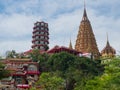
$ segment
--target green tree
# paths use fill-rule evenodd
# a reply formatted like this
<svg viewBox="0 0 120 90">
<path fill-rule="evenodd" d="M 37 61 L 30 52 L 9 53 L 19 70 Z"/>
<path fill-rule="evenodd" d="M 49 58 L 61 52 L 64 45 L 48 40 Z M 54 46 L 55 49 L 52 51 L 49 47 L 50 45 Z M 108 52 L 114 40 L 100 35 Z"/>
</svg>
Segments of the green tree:
<svg viewBox="0 0 120 90">
<path fill-rule="evenodd" d="M 96 77 L 93 79 L 88 81 L 85 87 L 86 89 L 84 90 L 89 90 L 87 89 L 92 90 L 120 90 L 120 85 L 119 87 L 120 79 L 120 59 L 118 58 L 114 58 L 116 59 L 113 59 L 105 65 L 105 70 L 103 74 L 103 75 Z"/>
<path fill-rule="evenodd" d="M 6 51 L 6 58 L 28 58 L 28 56 L 25 56 L 24 53 L 18 53 L 14 50 L 10 50 L 12 51 Z"/>
<path fill-rule="evenodd" d="M 38 63 L 39 61 L 40 70 L 41 72 L 45 72 L 49 71 L 49 66 L 47 62 L 48 62 L 49 56 L 47 53 L 42 53 L 44 54 L 40 54 L 38 60 L 39 58 Z"/>
<path fill-rule="evenodd" d="M 40 56 L 40 50 L 39 49 L 35 49 L 30 53 L 29 57 L 35 62 L 37 62 L 39 60 Z"/>
<path fill-rule="evenodd" d="M 7 70 L 5 70 L 5 64 L 4 66 L 1 62 L 0 65 L 0 80 L 3 78 L 7 77 L 9 75 L 9 71 Z"/>
<path fill-rule="evenodd" d="M 74 61 L 76 57 L 75 56 L 65 52 L 60 52 L 62 53 L 59 53 L 51 55 L 48 61 L 49 68 L 53 71 L 59 70 L 60 71 L 64 73 L 65 73 L 68 68 L 74 64 Z"/>
<path fill-rule="evenodd" d="M 48 61 L 50 71 L 54 71 L 54 72 L 58 71 L 62 72 L 58 75 L 65 79 L 66 83 L 66 90 L 73 90 L 76 86 L 80 86 L 84 87 L 87 81 L 88 80 L 94 77 L 95 76 L 99 75 L 102 71 L 99 70 L 102 68 L 102 67 L 99 62 L 95 61 L 92 60 L 88 58 L 75 56 L 71 54 L 64 52 L 60 52 L 62 53 L 58 53 L 51 56 Z"/>
<path fill-rule="evenodd" d="M 62 78 L 55 75 L 53 74 L 55 73 L 42 73 L 40 76 L 39 80 L 36 84 L 36 86 L 40 86 L 40 89 L 45 90 L 61 90 L 62 89 L 63 90 L 64 86 L 64 80 Z M 34 90 L 34 89 L 33 88 L 33 90 Z"/>
<path fill-rule="evenodd" d="M 52 56 L 51 55 L 48 61 L 48 63 L 50 71 L 54 72 L 58 71 L 56 72 L 59 72 L 59 76 L 65 79 L 65 82 L 66 90 L 70 90 L 68 89 L 72 90 L 75 82 L 76 81 L 72 78 L 74 77 L 71 77 L 73 71 L 70 71 L 70 67 L 71 69 L 74 65 L 74 62 L 76 58 L 77 57 L 73 55 L 65 52 L 63 52 L 54 54 Z"/>
<path fill-rule="evenodd" d="M 13 51 L 7 51 L 6 54 L 6 58 L 16 58 L 18 55 L 15 50 L 11 50 Z"/>
<path fill-rule="evenodd" d="M 45 72 L 49 70 L 48 67 L 47 60 L 48 62 L 49 55 L 46 53 L 40 53 L 40 50 L 39 49 L 35 49 L 30 53 L 29 57 L 34 61 L 32 62 L 38 62 L 40 67 L 39 66 L 40 72 Z"/>
<path fill-rule="evenodd" d="M 42 74 L 44 74 L 44 72 L 48 72 L 48 74 L 47 75 L 42 75 L 45 76 L 42 82 L 40 77 L 39 82 L 40 83 L 35 85 L 44 85 L 46 86 L 41 86 L 45 88 L 47 86 L 51 85 L 52 82 L 53 81 L 49 82 L 52 78 L 53 80 L 52 76 L 57 77 L 59 77 L 64 80 L 64 85 L 62 86 L 64 86 L 66 90 L 80 90 L 78 89 L 84 90 L 87 82 L 92 79 L 96 76 L 100 75 L 102 74 L 104 69 L 102 65 L 101 65 L 99 60 L 95 61 L 92 60 L 88 58 L 83 57 L 79 57 L 68 53 L 67 52 L 63 52 L 59 53 L 53 54 L 49 56 L 48 54 L 44 53 L 45 54 L 33 53 L 33 59 L 38 61 L 40 66 L 40 71 L 42 71 Z M 48 82 L 50 83 L 47 83 L 43 84 L 43 81 Z M 49 81 L 47 81 L 49 76 L 50 76 Z M 53 86 L 54 86 L 53 83 L 51 87 L 53 89 L 52 87 Z M 32 89 L 34 90 L 34 88 Z M 58 90 L 57 88 L 56 90 Z"/>
</svg>

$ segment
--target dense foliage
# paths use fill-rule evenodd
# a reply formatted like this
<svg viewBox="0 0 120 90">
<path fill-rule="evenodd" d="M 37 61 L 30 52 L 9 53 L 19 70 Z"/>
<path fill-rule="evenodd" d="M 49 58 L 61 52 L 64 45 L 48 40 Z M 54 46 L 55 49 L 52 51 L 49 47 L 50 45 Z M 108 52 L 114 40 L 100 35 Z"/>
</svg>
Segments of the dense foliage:
<svg viewBox="0 0 120 90">
<path fill-rule="evenodd" d="M 64 83 L 64 85 L 62 85 L 63 83 L 64 82 L 61 82 L 62 84 L 60 84 L 63 89 L 62 90 L 66 89 L 67 90 L 74 90 L 72 89 L 78 90 L 80 90 L 76 88 L 79 86 L 79 88 L 84 89 L 85 85 L 86 85 L 87 81 L 93 79 L 94 77 L 99 75 L 102 74 L 103 70 L 103 68 L 99 61 L 94 61 L 88 58 L 75 56 L 71 54 L 64 52 L 60 52 L 62 53 L 58 53 L 48 56 L 50 55 L 45 54 L 39 55 L 37 53 L 38 56 L 37 60 L 39 60 L 40 67 L 40 71 L 42 71 L 42 76 L 41 74 L 39 81 L 35 84 L 38 85 L 42 86 L 44 85 L 43 82 L 43 80 L 45 84 L 49 84 L 47 83 L 49 82 L 50 85 L 54 85 L 53 83 L 57 83 L 52 81 L 54 80 L 52 80 L 52 79 L 57 77 L 61 79 L 61 80 L 65 82 Z M 46 76 L 44 79 L 43 77 L 44 73 L 45 73 L 50 76 Z M 48 89 L 45 88 L 48 88 L 44 86 L 45 89 L 44 90 L 51 90 L 50 88 Z M 54 86 L 54 89 L 51 89 L 54 90 L 56 90 Z M 47 81 L 49 79 L 50 81 Z M 42 77 L 42 81 L 41 79 Z M 59 90 L 58 88 L 57 90 Z M 46 79 L 47 77 L 47 80 Z"/>
<path fill-rule="evenodd" d="M 9 73 L 9 71 L 7 70 L 5 70 L 5 66 L 1 63 L 0 64 L 0 80 L 3 78 L 7 77 Z"/>
<path fill-rule="evenodd" d="M 103 75 L 95 77 L 94 79 L 88 81 L 86 85 L 86 90 L 89 90 L 87 89 L 92 90 L 120 90 L 120 84 L 119 86 L 120 82 L 120 58 L 116 58 L 114 59 L 113 59 L 105 65 L 105 70 L 103 74 Z"/>
<path fill-rule="evenodd" d="M 31 90 L 41 90 L 39 89 L 46 90 L 120 90 L 120 85 L 119 87 L 120 81 L 120 57 L 107 60 L 105 59 L 106 62 L 105 63 L 104 65 L 101 64 L 101 60 L 92 60 L 88 58 L 75 56 L 71 54 L 64 52 L 54 54 L 50 55 L 46 54 L 47 53 L 40 54 L 40 51 L 36 49 L 31 52 L 29 56 L 34 62 L 38 62 L 40 67 L 39 68 L 41 74 L 39 78 L 38 82 L 36 82 L 35 86 L 32 87 Z M 0 79 L 4 78 L 8 73 L 9 72 L 4 70 L 4 65 L 0 63 Z M 10 58 L 23 57 L 23 55 L 18 55 L 14 50 L 12 51 L 7 53 L 7 58 Z"/>
<path fill-rule="evenodd" d="M 12 51 L 6 51 L 6 58 L 28 58 L 23 54 L 25 53 L 18 53 L 14 50 L 10 50 Z"/>
</svg>

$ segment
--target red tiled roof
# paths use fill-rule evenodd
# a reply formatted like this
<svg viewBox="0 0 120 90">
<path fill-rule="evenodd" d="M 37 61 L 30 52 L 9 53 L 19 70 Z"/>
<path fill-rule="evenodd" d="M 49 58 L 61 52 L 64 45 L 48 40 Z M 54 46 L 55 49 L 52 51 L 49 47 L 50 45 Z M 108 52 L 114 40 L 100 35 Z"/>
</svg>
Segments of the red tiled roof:
<svg viewBox="0 0 120 90">
<path fill-rule="evenodd" d="M 68 52 L 72 54 L 77 54 L 75 55 L 82 53 L 80 52 L 79 52 L 73 49 L 68 48 L 63 46 L 59 47 L 60 46 L 55 46 L 55 47 L 47 51 L 47 53 L 55 53 L 64 51 Z"/>
<path fill-rule="evenodd" d="M 31 49 L 29 50 L 24 52 L 25 55 L 27 55 L 33 52 L 33 50 Z M 40 54 L 45 53 L 47 52 L 45 51 L 39 50 Z"/>
</svg>

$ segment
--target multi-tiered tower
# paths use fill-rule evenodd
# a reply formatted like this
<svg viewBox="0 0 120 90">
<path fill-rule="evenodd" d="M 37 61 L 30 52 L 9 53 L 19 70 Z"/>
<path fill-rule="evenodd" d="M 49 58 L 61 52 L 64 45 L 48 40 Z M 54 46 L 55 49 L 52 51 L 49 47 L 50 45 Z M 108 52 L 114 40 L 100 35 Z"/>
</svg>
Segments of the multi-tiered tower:
<svg viewBox="0 0 120 90">
<path fill-rule="evenodd" d="M 33 34 L 32 39 L 33 37 L 32 43 L 33 43 L 32 47 L 33 49 L 46 50 L 48 49 L 49 39 L 49 34 L 48 23 L 46 23 L 42 21 L 40 22 L 36 22 L 34 25 L 33 30 Z"/>
<path fill-rule="evenodd" d="M 84 5 L 84 11 L 82 20 L 79 27 L 79 32 L 78 33 L 76 42 L 75 47 L 76 50 L 81 52 L 90 53 L 96 58 L 98 58 L 100 54 L 99 53 L 99 52 L 96 42 L 94 34 L 89 20 L 87 16 L 86 9 Z"/>
</svg>

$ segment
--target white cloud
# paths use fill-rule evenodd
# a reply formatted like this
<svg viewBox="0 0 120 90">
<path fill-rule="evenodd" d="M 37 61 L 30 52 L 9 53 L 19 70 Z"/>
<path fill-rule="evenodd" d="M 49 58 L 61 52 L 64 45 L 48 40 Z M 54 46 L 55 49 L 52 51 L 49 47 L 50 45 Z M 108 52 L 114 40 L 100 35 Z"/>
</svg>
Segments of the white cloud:
<svg viewBox="0 0 120 90">
<path fill-rule="evenodd" d="M 5 55 L 6 51 L 16 50 L 14 51 L 18 52 L 21 52 L 29 50 L 31 46 L 31 40 L 25 40 L 21 41 L 17 40 L 18 41 L 12 41 L 2 42 L 0 45 L 0 55 Z"/>
<path fill-rule="evenodd" d="M 4 8 L 4 12 L 0 12 L 0 21 L 1 19 L 0 26 L 0 31 L 2 32 L 0 35 L 0 52 L 2 53 L 8 50 L 13 49 L 19 51 L 19 52 L 28 50 L 31 46 L 32 32 L 34 24 L 37 21 L 43 20 L 49 24 L 50 36 L 50 48 L 57 44 L 58 45 L 63 45 L 68 46 L 71 37 L 73 45 L 73 48 L 75 43 L 81 19 L 82 19 L 83 11 L 83 1 L 77 0 L 48 0 L 28 0 L 21 0 L 21 2 L 19 2 L 15 0 L 11 0 L 8 2 L 4 2 L 5 7 Z M 109 39 L 110 43 L 115 49 L 120 50 L 119 47 L 119 41 L 120 43 L 119 37 L 120 31 L 119 33 L 120 25 L 119 26 L 120 21 L 119 12 L 115 11 L 116 10 L 117 10 L 120 3 L 120 1 L 118 0 L 111 1 L 109 0 L 88 0 L 86 1 L 87 5 L 87 10 L 88 16 L 91 22 L 91 23 L 96 39 L 99 49 L 100 50 L 105 46 L 106 42 L 106 33 L 107 31 L 109 35 Z M 108 10 L 106 13 L 104 9 Z M 107 7 L 107 9 L 105 8 L 103 7 Z"/>
<path fill-rule="evenodd" d="M 94 33 L 96 37 L 98 44 L 100 52 L 104 47 L 105 47 L 107 38 L 106 34 L 107 32 L 109 36 L 109 40 L 111 45 L 112 46 L 117 50 L 119 50 L 119 43 L 117 42 L 120 42 L 119 38 L 118 40 L 120 32 L 119 30 L 120 28 L 119 22 L 120 24 L 120 18 L 117 19 L 117 21 L 114 17 L 102 16 L 104 15 L 98 16 L 94 14 L 98 11 L 90 11 L 90 12 L 89 16 L 92 23 Z"/>
<path fill-rule="evenodd" d="M 0 22 L 0 31 L 4 34 L 8 35 L 9 37 L 9 35 L 12 36 L 18 37 L 24 35 L 22 36 L 27 35 L 28 35 L 32 33 L 31 30 L 32 32 L 32 28 L 34 25 L 34 21 L 38 19 L 38 20 L 42 17 L 30 16 L 23 14 L 13 14 L 11 15 L 7 16 L 9 15 L 1 15 L 0 18 L 2 22 Z"/>
<path fill-rule="evenodd" d="M 81 10 L 77 10 L 71 13 L 64 14 L 60 16 L 59 17 L 54 19 L 51 23 L 52 23 L 51 28 L 52 26 L 51 30 L 52 36 L 51 34 L 52 39 L 51 41 L 52 43 L 50 44 L 54 45 L 52 44 L 56 45 L 56 43 L 59 45 L 64 45 L 68 46 L 69 45 L 70 37 L 72 38 L 73 46 L 74 46 L 78 32 L 80 22 L 83 14 L 83 10 L 79 9 Z M 106 35 L 107 31 L 109 35 L 109 39 L 111 46 L 112 46 L 117 50 L 119 50 L 119 46 L 118 43 L 120 40 L 118 38 L 120 33 L 119 30 L 120 26 L 119 25 L 120 19 L 114 19 L 114 17 L 109 17 L 101 15 L 102 16 L 97 16 L 97 12 L 99 12 L 92 9 L 89 9 L 88 14 L 89 20 L 90 18 L 91 23 L 98 46 L 100 51 L 105 47 L 106 43 Z M 64 37 L 62 36 L 64 32 L 64 35 L 65 33 Z"/>
<path fill-rule="evenodd" d="M 8 50 L 13 50 L 11 49 L 16 50 L 21 52 L 24 51 L 29 50 L 31 47 L 32 33 L 34 24 L 38 19 L 39 21 L 41 17 L 33 16 L 30 15 L 30 16 L 23 14 L 17 14 L 7 15 L 1 14 L 0 17 L 1 22 L 0 23 L 0 33 L 1 31 L 0 36 L 0 53 L 4 53 Z"/>
<path fill-rule="evenodd" d="M 49 22 L 50 28 L 50 34 L 51 42 L 54 41 L 52 42 L 58 42 L 56 43 L 50 43 L 53 45 L 51 46 L 57 45 L 55 44 L 64 45 L 68 46 L 70 41 L 70 37 L 73 41 L 75 39 L 77 35 L 76 35 L 78 31 L 78 29 L 82 15 L 80 15 L 80 10 L 77 10 L 71 13 L 69 13 L 63 14 L 54 19 L 50 20 L 50 24 Z"/>
</svg>

